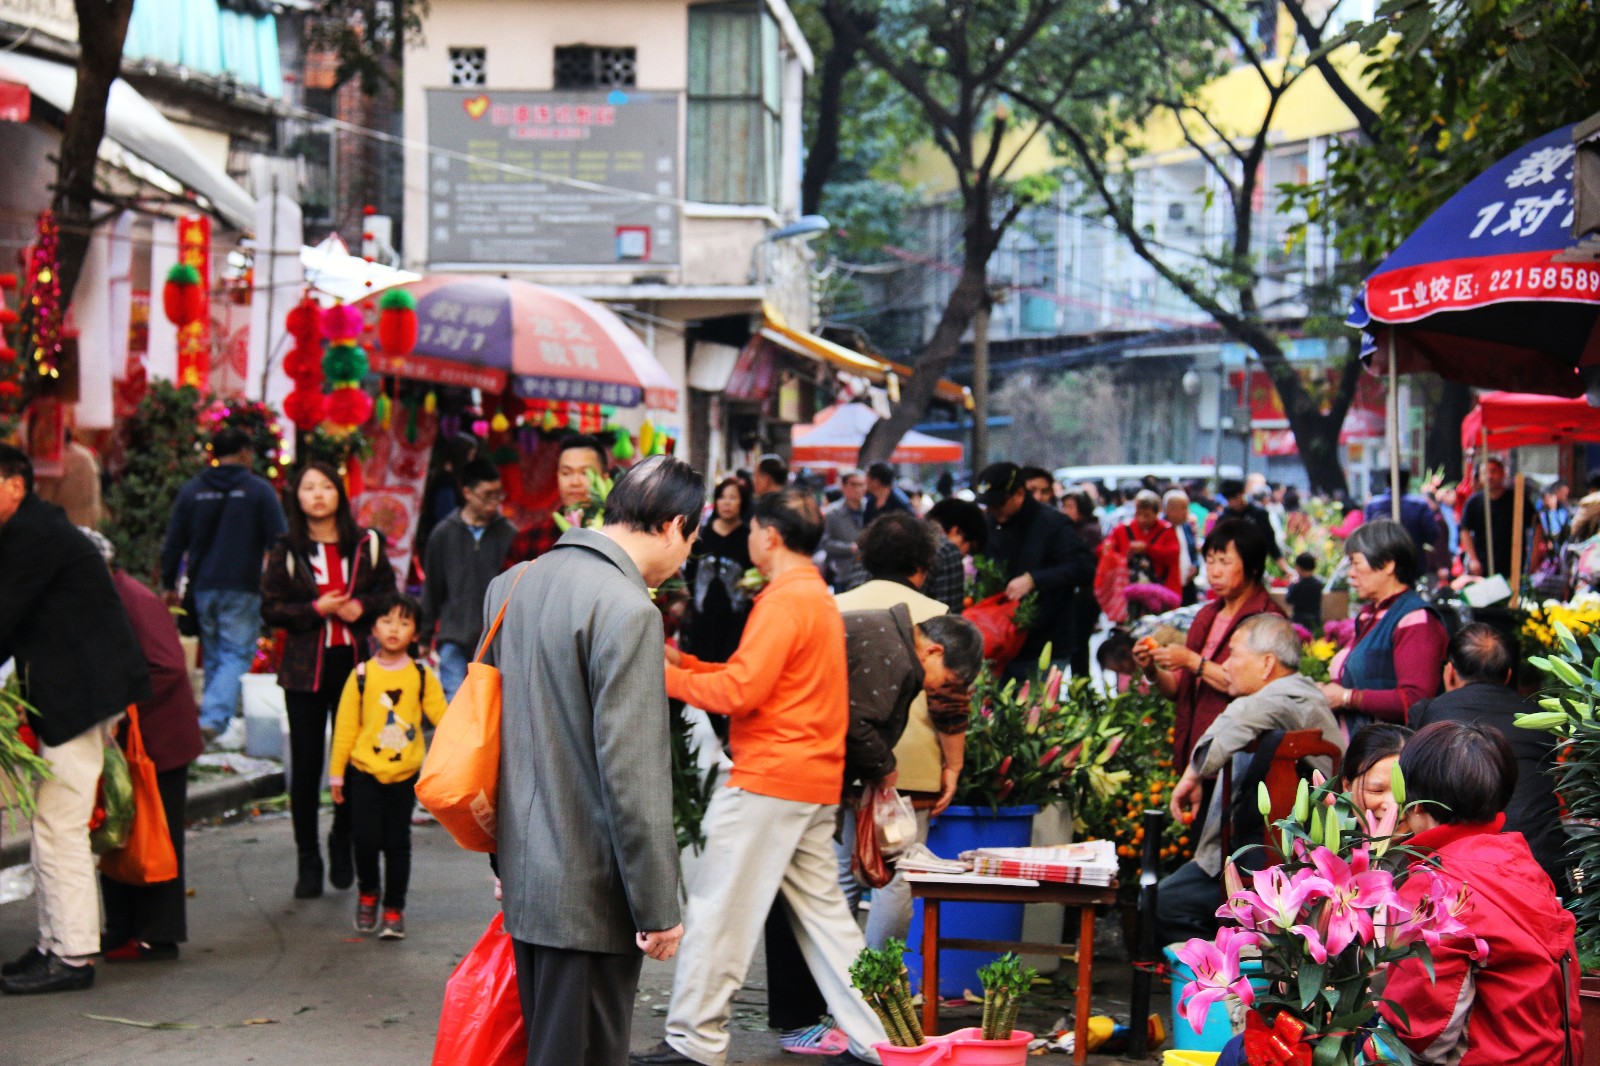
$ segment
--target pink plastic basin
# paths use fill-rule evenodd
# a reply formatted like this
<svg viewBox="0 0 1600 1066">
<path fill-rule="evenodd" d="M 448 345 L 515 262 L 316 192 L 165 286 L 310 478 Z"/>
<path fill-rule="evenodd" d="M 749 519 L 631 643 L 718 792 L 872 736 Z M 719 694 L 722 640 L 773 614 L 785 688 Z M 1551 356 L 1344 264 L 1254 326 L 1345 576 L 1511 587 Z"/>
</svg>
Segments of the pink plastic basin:
<svg viewBox="0 0 1600 1066">
<path fill-rule="evenodd" d="M 983 1040 L 981 1028 L 965 1028 L 950 1034 L 932 1037 L 919 1048 L 902 1048 L 887 1044 L 874 1045 L 885 1066 L 1025 1066 L 1029 1044 L 1034 1035 L 1028 1032 L 1014 1029 L 1011 1039 L 995 1041 Z"/>
</svg>

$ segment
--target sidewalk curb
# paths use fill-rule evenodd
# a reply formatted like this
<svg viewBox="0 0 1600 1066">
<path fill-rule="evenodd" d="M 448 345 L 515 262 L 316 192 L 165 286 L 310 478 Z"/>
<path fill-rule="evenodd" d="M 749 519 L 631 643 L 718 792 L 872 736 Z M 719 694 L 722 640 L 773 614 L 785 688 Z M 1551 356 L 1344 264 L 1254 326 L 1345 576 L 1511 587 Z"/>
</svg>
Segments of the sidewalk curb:
<svg viewBox="0 0 1600 1066">
<path fill-rule="evenodd" d="M 189 785 L 186 806 L 186 817 L 191 822 L 213 817 L 242 806 L 254 800 L 282 794 L 286 788 L 286 776 L 282 770 L 250 774 L 230 775 Z M 0 844 L 0 869 L 29 862 L 30 838 L 26 832 L 17 836 L 7 832 Z"/>
</svg>

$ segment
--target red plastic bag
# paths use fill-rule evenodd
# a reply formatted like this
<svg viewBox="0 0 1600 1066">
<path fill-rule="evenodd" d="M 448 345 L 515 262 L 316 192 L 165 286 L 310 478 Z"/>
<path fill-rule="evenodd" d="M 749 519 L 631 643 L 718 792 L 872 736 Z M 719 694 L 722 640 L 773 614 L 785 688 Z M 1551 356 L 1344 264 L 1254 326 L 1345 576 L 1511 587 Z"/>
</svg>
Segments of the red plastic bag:
<svg viewBox="0 0 1600 1066">
<path fill-rule="evenodd" d="M 1108 619 L 1114 623 L 1121 623 L 1127 620 L 1128 610 L 1126 591 L 1129 582 L 1128 557 L 1125 553 L 1102 549 L 1097 566 L 1094 582 L 1094 593 L 1097 601 Z"/>
<path fill-rule="evenodd" d="M 432 1062 L 433 1066 L 519 1066 L 527 1060 L 527 1044 L 518 989 L 512 941 L 503 928 L 503 913 L 497 913 L 475 947 L 464 957 L 447 983 Z"/>
<path fill-rule="evenodd" d="M 1027 639 L 1027 632 L 1016 627 L 1013 620 L 1019 602 L 1007 600 L 1003 592 L 971 605 L 962 612 L 962 617 L 978 627 L 984 638 L 984 657 L 994 663 L 996 670 L 1003 670 L 1021 650 Z"/>
</svg>

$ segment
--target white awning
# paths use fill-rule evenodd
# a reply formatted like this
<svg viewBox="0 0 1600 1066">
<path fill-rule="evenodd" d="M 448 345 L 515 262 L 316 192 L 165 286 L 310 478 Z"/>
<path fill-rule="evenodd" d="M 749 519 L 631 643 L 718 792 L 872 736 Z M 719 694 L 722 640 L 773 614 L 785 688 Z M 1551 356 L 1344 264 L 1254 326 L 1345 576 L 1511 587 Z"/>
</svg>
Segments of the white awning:
<svg viewBox="0 0 1600 1066">
<path fill-rule="evenodd" d="M 106 137 L 126 154 L 159 171 L 201 199 L 234 227 L 247 232 L 254 224 L 254 201 L 246 191 L 200 153 L 159 110 L 124 80 L 114 81 L 107 108 Z M 67 65 L 24 54 L 0 54 L 0 78 L 27 84 L 33 95 L 63 113 L 70 111 L 76 86 L 76 70 Z"/>
</svg>

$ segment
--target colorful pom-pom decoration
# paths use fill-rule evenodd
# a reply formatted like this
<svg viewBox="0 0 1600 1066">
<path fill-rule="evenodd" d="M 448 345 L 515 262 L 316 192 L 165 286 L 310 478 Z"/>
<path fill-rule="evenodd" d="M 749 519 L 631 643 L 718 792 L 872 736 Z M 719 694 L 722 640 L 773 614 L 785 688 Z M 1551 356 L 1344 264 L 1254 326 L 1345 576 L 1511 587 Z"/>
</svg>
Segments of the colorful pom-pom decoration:
<svg viewBox="0 0 1600 1066">
<path fill-rule="evenodd" d="M 490 428 L 497 433 L 506 433 L 510 428 L 510 424 L 509 420 L 503 412 L 496 412 L 489 422 Z"/>
<path fill-rule="evenodd" d="M 168 271 L 163 287 L 163 308 L 168 321 L 180 329 L 198 321 L 207 314 L 207 296 L 197 269 L 190 264 L 177 264 Z"/>
<path fill-rule="evenodd" d="M 286 331 L 299 344 L 314 343 L 320 339 L 321 329 L 321 308 L 312 300 L 308 299 L 291 308 L 285 318 Z"/>
<path fill-rule="evenodd" d="M 341 304 L 324 309 L 321 314 L 321 333 L 329 340 L 335 342 L 352 340 L 360 335 L 365 323 L 360 309 L 353 305 Z"/>
<path fill-rule="evenodd" d="M 409 292 L 399 289 L 390 289 L 378 299 L 379 313 L 377 332 L 380 348 L 387 354 L 393 356 L 407 356 L 414 350 L 418 337 L 418 324 L 415 299 Z"/>
<path fill-rule="evenodd" d="M 347 340 L 329 345 L 322 359 L 322 370 L 327 380 L 336 384 L 357 385 L 369 372 L 369 362 L 365 349 Z"/>
<path fill-rule="evenodd" d="M 327 399 L 318 388 L 301 386 L 291 391 L 283 400 L 283 412 L 298 429 L 310 430 L 325 419 Z"/>
<path fill-rule="evenodd" d="M 367 422 L 373 413 L 374 403 L 372 398 L 358 387 L 346 386 L 337 388 L 327 396 L 326 421 L 347 429 L 353 429 Z"/>
</svg>

